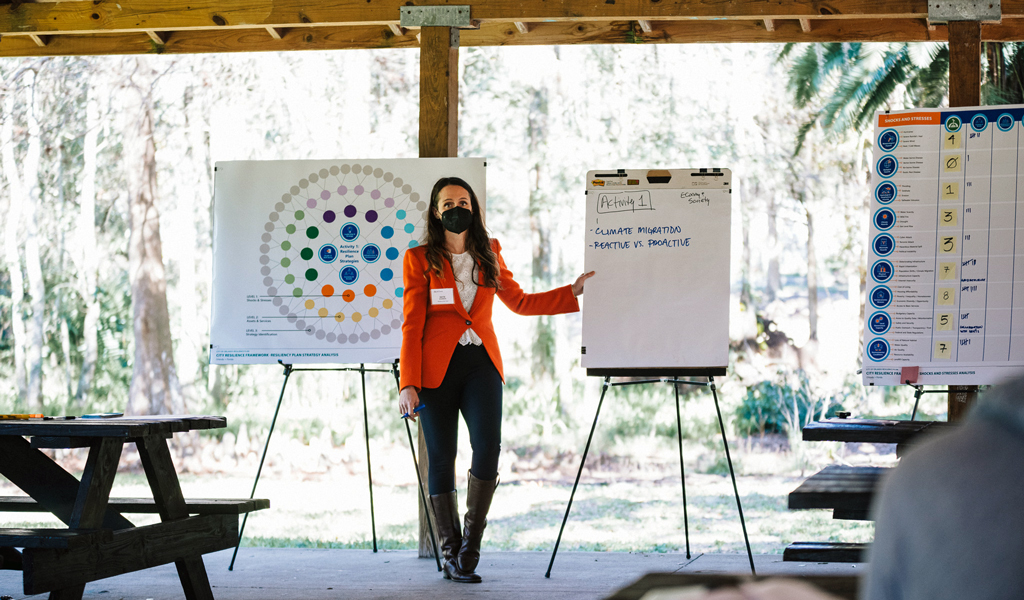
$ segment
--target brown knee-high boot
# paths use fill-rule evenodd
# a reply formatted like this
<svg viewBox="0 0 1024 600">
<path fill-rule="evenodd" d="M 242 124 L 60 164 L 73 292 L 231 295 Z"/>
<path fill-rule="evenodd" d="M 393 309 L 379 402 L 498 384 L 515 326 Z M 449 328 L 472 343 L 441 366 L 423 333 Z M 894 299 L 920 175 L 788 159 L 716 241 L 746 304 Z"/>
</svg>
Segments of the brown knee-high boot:
<svg viewBox="0 0 1024 600">
<path fill-rule="evenodd" d="M 460 583 L 478 583 L 482 581 L 478 575 L 461 571 L 458 565 L 458 555 L 462 542 L 460 527 L 456 491 L 443 494 L 430 496 L 431 503 L 435 517 L 435 521 L 443 558 L 443 577 Z"/>
<path fill-rule="evenodd" d="M 465 517 L 465 526 L 462 537 L 461 548 L 458 555 L 458 565 L 460 570 L 465 573 L 474 573 L 480 558 L 480 550 L 483 533 L 486 526 L 486 519 L 498 481 L 497 476 L 494 480 L 486 481 L 476 478 L 470 471 L 468 478 L 467 511 Z"/>
</svg>

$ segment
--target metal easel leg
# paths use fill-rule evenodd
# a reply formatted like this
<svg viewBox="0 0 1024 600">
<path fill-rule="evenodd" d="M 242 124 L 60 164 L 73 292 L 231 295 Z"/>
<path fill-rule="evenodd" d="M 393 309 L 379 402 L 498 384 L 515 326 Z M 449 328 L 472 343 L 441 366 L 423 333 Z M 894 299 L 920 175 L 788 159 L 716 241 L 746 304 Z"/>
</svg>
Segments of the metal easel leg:
<svg viewBox="0 0 1024 600">
<path fill-rule="evenodd" d="M 919 385 L 915 387 L 915 401 L 913 411 L 911 416 L 910 421 L 914 421 L 917 413 L 919 402 L 923 394 L 924 390 L 923 385 Z"/>
<path fill-rule="evenodd" d="M 730 453 L 723 421 L 717 396 L 717 389 L 713 377 L 709 377 L 709 386 L 712 391 L 722 437 L 735 495 L 740 520 L 749 561 L 752 575 L 756 576 L 756 572 L 753 559 L 741 503 Z"/>
<path fill-rule="evenodd" d="M 690 560 L 691 556 L 688 528 L 687 501 L 685 483 L 685 474 L 681 426 L 681 416 L 678 384 L 673 382 L 673 388 L 675 393 L 675 397 L 677 417 L 677 427 L 680 467 L 681 474 L 683 507 L 684 519 L 684 531 L 686 547 L 686 558 Z"/>
<path fill-rule="evenodd" d="M 610 377 L 606 377 L 603 385 L 601 394 L 590 433 L 585 448 L 570 497 L 556 541 L 545 577 L 550 578 L 551 571 L 560 542 L 571 508 L 573 500 L 586 460 L 597 423 L 604 397 L 610 385 Z"/>
<path fill-rule="evenodd" d="M 365 370 L 365 364 L 360 363 L 360 372 L 362 392 L 362 397 L 364 409 L 364 434 L 366 445 L 367 464 L 369 491 L 373 552 L 377 553 L 377 544 L 375 528 L 375 520 L 373 496 L 372 471 L 371 467 L 370 446 L 368 423 L 368 414 L 366 393 Z"/>
<path fill-rule="evenodd" d="M 256 489 L 266 457 L 272 435 L 274 431 L 286 388 L 293 369 L 293 364 L 285 364 L 279 361 L 284 369 L 284 379 L 278 401 L 261 458 L 250 497 L 250 500 L 254 498 Z M 242 524 L 239 531 L 239 538 L 235 548 L 233 554 L 228 570 L 233 572 L 233 568 L 244 532 L 245 527 L 249 513 L 246 513 L 243 518 Z"/>
</svg>

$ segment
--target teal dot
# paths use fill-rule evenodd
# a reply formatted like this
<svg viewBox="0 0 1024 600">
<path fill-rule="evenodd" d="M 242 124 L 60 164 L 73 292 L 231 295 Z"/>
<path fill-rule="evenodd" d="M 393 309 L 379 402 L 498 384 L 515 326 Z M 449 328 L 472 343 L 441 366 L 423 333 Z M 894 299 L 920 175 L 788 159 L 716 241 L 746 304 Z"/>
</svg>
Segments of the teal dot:
<svg viewBox="0 0 1024 600">
<path fill-rule="evenodd" d="M 396 217 L 399 219 L 405 219 L 406 217 L 406 211 L 404 210 L 398 210 L 396 213 Z"/>
<path fill-rule="evenodd" d="M 299 210 L 294 213 L 295 220 L 303 220 L 304 218 L 304 212 L 300 210 Z"/>
<path fill-rule="evenodd" d="M 316 269 L 311 268 L 306 270 L 305 274 L 305 278 L 309 281 L 315 281 L 318 277 L 318 273 Z"/>
<path fill-rule="evenodd" d="M 319 234 L 318 228 L 314 226 L 311 226 L 306 229 L 306 234 L 309 239 L 315 239 Z"/>
<path fill-rule="evenodd" d="M 285 229 L 288 234 L 294 234 L 296 230 L 296 227 L 292 224 L 288 224 Z"/>
<path fill-rule="evenodd" d="M 418 241 L 414 240 L 413 240 L 409 242 L 408 247 L 410 248 L 414 248 L 418 246 Z"/>
<path fill-rule="evenodd" d="M 307 247 L 301 250 L 300 255 L 303 260 L 312 260 L 314 253 L 312 249 Z"/>
<path fill-rule="evenodd" d="M 293 291 L 293 296 L 296 297 L 300 297 L 302 294 L 302 289 L 300 288 L 295 288 Z"/>
<path fill-rule="evenodd" d="M 400 298 L 403 297 L 404 292 L 404 288 L 400 287 L 395 289 L 395 296 Z"/>
<path fill-rule="evenodd" d="M 286 267 L 290 266 L 291 262 L 289 258 L 285 257 L 286 258 L 282 258 L 280 262 L 281 266 Z"/>
<path fill-rule="evenodd" d="M 380 272 L 380 276 L 383 281 L 390 281 L 394 275 L 392 269 L 386 268 Z"/>
<path fill-rule="evenodd" d="M 284 279 L 287 284 L 291 284 L 294 283 L 295 279 L 294 275 L 290 274 L 287 274 Z"/>
<path fill-rule="evenodd" d="M 282 250 L 288 250 L 291 248 L 291 244 L 289 241 L 285 241 L 281 243 L 281 246 Z"/>
<path fill-rule="evenodd" d="M 413 233 L 415 229 L 414 225 L 411 223 L 409 223 L 404 226 L 404 231 L 407 233 Z"/>
</svg>

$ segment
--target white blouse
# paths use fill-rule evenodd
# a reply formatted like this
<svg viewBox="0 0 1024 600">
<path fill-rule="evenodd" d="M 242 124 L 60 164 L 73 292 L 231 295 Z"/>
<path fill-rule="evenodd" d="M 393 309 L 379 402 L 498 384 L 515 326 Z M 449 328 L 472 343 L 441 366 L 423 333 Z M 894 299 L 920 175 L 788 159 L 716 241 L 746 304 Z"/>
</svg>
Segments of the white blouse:
<svg viewBox="0 0 1024 600">
<path fill-rule="evenodd" d="M 472 306 L 477 292 L 477 286 L 474 281 L 478 275 L 478 269 L 470 253 L 465 252 L 460 254 L 452 254 L 452 266 L 459 295 L 464 308 L 468 314 Z M 462 336 L 459 341 L 459 345 L 482 345 L 482 340 L 471 327 Z"/>
</svg>

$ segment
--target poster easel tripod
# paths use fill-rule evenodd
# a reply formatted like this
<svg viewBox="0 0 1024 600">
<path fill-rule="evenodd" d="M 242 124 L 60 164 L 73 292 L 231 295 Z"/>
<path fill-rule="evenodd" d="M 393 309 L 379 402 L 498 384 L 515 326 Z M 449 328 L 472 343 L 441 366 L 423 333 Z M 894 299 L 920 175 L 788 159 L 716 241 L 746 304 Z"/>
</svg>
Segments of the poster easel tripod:
<svg viewBox="0 0 1024 600">
<path fill-rule="evenodd" d="M 290 376 L 294 372 L 322 371 L 345 372 L 360 372 L 360 377 L 364 419 L 364 436 L 366 448 L 373 553 L 377 552 L 371 461 L 368 422 L 368 416 L 365 373 L 369 372 L 380 373 L 390 373 L 395 377 L 396 386 L 400 386 L 398 359 L 386 369 L 376 368 L 367 368 L 365 363 L 360 363 L 358 367 L 328 367 L 298 368 L 279 360 L 278 362 L 284 369 L 284 380 L 255 478 L 250 498 L 254 498 L 259 480 Z M 424 492 L 410 426 L 406 419 L 405 424 L 418 483 L 420 498 L 424 507 L 429 507 Z M 438 571 L 442 571 L 430 511 L 426 510 L 427 525 L 430 531 L 430 538 Z M 239 535 L 228 570 L 232 571 L 243 536 L 248 514 L 246 512 L 239 530 Z"/>
<path fill-rule="evenodd" d="M 588 375 L 605 377 L 595 416 L 581 460 L 580 465 L 566 509 L 545 577 L 549 578 L 562 536 L 585 463 L 596 427 L 605 395 L 610 387 L 637 385 L 656 383 L 667 383 L 672 384 L 675 394 L 677 421 L 677 431 L 682 487 L 684 530 L 687 560 L 691 557 L 689 538 L 684 466 L 682 440 L 682 430 L 679 394 L 679 385 L 691 385 L 711 388 L 728 465 L 752 576 L 756 573 L 735 475 L 717 394 L 717 389 L 714 379 L 714 375 L 725 375 L 725 368 L 712 369 L 687 369 L 670 371 L 659 369 L 588 369 Z M 611 377 L 659 377 L 656 379 L 648 379 L 611 382 Z M 708 382 L 678 379 L 683 376 L 694 377 L 706 377 Z"/>
</svg>

